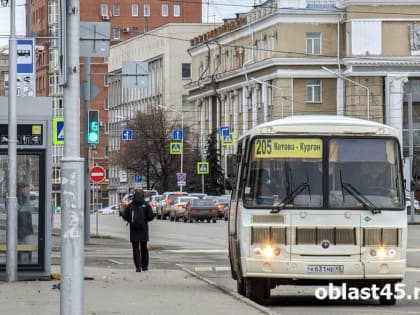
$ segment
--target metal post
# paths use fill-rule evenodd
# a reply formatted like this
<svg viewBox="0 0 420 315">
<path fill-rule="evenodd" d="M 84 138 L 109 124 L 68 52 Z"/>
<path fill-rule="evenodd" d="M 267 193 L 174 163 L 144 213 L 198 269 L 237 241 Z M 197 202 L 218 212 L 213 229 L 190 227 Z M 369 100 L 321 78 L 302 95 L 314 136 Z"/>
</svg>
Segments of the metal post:
<svg viewBox="0 0 420 315">
<path fill-rule="evenodd" d="M 91 88 L 90 79 L 91 65 L 89 57 L 84 57 L 84 90 L 83 88 L 84 112 L 83 126 L 84 134 L 84 147 L 85 171 L 84 175 L 85 189 L 84 194 L 85 200 L 84 204 L 85 214 L 84 227 L 85 225 L 84 234 L 84 244 L 86 245 L 90 243 L 90 189 L 89 166 L 89 144 L 87 140 L 88 128 L 88 118 L 91 100 L 90 89 Z"/>
<path fill-rule="evenodd" d="M 181 126 L 182 134 L 181 145 L 182 149 L 181 154 L 180 169 L 181 175 L 183 172 L 183 159 L 184 153 L 183 155 L 184 147 L 184 138 L 185 134 L 184 133 L 184 125 L 183 108 L 183 103 L 181 106 L 181 112 L 177 112 L 181 114 Z M 181 183 L 180 188 L 181 193 L 183 190 L 183 186 Z"/>
<path fill-rule="evenodd" d="M 83 207 L 84 179 L 84 162 L 80 155 L 80 54 L 79 50 L 80 34 L 80 0 L 66 0 L 65 14 L 66 24 L 66 47 L 65 56 L 67 67 L 67 75 L 64 90 L 64 115 L 65 123 L 64 130 L 66 135 L 63 158 L 61 160 L 61 193 L 63 205 L 61 215 L 61 279 L 60 302 L 60 315 L 83 315 L 83 277 L 84 258 L 83 243 L 84 235 L 83 231 L 84 215 Z"/>
<path fill-rule="evenodd" d="M 408 129 L 409 151 L 409 182 L 411 182 L 412 178 L 413 155 L 413 121 L 412 100 L 412 94 L 411 92 L 407 94 L 408 100 Z M 410 221 L 413 222 L 415 221 L 414 194 L 414 192 L 410 189 Z"/>
<path fill-rule="evenodd" d="M 17 128 L 16 113 L 17 73 L 17 43 L 16 34 L 15 11 L 15 0 L 10 0 L 10 26 L 9 49 L 9 85 L 8 108 L 8 168 L 9 172 L 8 183 L 7 212 L 7 254 L 6 260 L 7 282 L 13 282 L 17 280 L 17 201 L 16 197 L 17 167 Z"/>
</svg>

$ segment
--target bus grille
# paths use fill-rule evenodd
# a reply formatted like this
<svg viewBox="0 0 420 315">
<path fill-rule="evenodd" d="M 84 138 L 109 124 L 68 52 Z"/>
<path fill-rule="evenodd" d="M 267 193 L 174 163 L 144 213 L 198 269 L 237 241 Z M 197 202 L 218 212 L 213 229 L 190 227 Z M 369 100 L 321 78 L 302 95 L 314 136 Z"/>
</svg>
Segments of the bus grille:
<svg viewBox="0 0 420 315">
<path fill-rule="evenodd" d="M 251 232 L 251 244 L 263 244 L 267 243 L 274 244 L 287 244 L 287 228 L 258 227 L 252 227 Z"/>
<path fill-rule="evenodd" d="M 327 240 L 334 245 L 357 245 L 357 232 L 356 228 L 295 228 L 295 241 L 296 245 L 319 245 L 322 241 Z"/>
<path fill-rule="evenodd" d="M 363 246 L 376 246 L 380 245 L 395 246 L 399 246 L 400 239 L 399 234 L 399 228 L 363 228 Z"/>
</svg>

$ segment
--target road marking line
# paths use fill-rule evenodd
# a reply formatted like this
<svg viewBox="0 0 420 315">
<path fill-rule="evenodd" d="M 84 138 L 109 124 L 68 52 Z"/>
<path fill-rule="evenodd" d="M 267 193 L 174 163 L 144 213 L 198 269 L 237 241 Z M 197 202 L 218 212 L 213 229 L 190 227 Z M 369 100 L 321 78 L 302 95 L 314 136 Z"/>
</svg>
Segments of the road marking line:
<svg viewBox="0 0 420 315">
<path fill-rule="evenodd" d="M 178 250 L 164 250 L 165 252 L 176 253 L 228 253 L 228 250 L 226 249 L 180 249 Z"/>
<path fill-rule="evenodd" d="M 221 272 L 230 271 L 230 267 L 228 266 L 196 266 L 195 268 L 194 266 L 194 271 L 197 272 Z"/>
<path fill-rule="evenodd" d="M 420 272 L 420 268 L 411 267 L 407 267 L 406 270 L 409 272 Z"/>
<path fill-rule="evenodd" d="M 124 265 L 125 263 L 117 261 L 118 260 L 108 259 L 106 260 L 115 264 Z"/>
<path fill-rule="evenodd" d="M 409 248 L 408 247 L 407 252 L 420 252 L 420 248 Z"/>
</svg>

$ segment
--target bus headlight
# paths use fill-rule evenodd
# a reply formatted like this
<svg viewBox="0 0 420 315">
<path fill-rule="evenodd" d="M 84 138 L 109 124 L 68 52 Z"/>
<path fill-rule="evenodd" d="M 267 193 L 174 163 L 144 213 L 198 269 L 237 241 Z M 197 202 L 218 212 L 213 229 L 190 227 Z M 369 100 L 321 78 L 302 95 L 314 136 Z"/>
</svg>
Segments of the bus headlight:
<svg viewBox="0 0 420 315">
<path fill-rule="evenodd" d="M 261 248 L 259 247 L 254 248 L 254 253 L 258 256 L 262 256 L 268 260 L 272 259 L 275 256 L 279 256 L 280 254 L 280 249 L 278 248 L 274 248 L 270 245 L 267 245 Z"/>
<path fill-rule="evenodd" d="M 372 249 L 370 251 L 370 255 L 382 259 L 388 257 L 392 258 L 393 257 L 396 255 L 396 249 L 392 248 L 387 249 L 383 247 L 378 247 L 380 248 Z"/>
</svg>

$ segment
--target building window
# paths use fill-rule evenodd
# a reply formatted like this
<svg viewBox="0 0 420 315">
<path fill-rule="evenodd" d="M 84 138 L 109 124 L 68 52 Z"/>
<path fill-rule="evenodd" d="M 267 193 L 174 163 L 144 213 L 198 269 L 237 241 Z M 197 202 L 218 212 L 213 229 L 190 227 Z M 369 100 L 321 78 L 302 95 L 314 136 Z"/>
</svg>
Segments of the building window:
<svg viewBox="0 0 420 315">
<path fill-rule="evenodd" d="M 190 79 L 191 77 L 191 64 L 187 63 L 182 63 L 182 78 L 185 79 Z"/>
<path fill-rule="evenodd" d="M 139 35 L 139 28 L 137 27 L 132 27 L 132 37 L 134 37 L 138 35 Z"/>
<path fill-rule="evenodd" d="M 321 33 L 317 32 L 309 32 L 307 33 L 306 34 L 306 50 L 307 54 L 314 55 L 320 55 L 321 53 Z"/>
<path fill-rule="evenodd" d="M 180 11 L 181 9 L 179 4 L 174 4 L 173 9 L 173 13 L 174 17 L 180 17 L 181 13 Z"/>
<path fill-rule="evenodd" d="M 108 87 L 109 83 L 108 76 L 106 73 L 104 76 L 104 87 Z"/>
<path fill-rule="evenodd" d="M 108 4 L 101 4 L 101 15 L 104 16 L 108 16 Z"/>
<path fill-rule="evenodd" d="M 113 28 L 113 39 L 115 40 L 119 40 L 120 38 L 120 29 L 118 28 Z"/>
<path fill-rule="evenodd" d="M 150 16 L 151 12 L 150 8 L 150 4 L 144 4 L 144 9 L 143 7 L 144 11 L 143 9 L 144 13 L 145 18 L 146 17 Z"/>
<path fill-rule="evenodd" d="M 162 15 L 163 17 L 167 17 L 169 15 L 168 12 L 169 8 L 168 10 L 168 4 L 162 4 Z"/>
<path fill-rule="evenodd" d="M 113 6 L 113 16 L 120 16 L 120 4 L 118 3 L 114 3 Z"/>
<path fill-rule="evenodd" d="M 104 109 L 107 110 L 109 109 L 109 101 L 108 97 L 105 97 L 104 100 Z"/>
<path fill-rule="evenodd" d="M 138 8 L 138 4 L 132 4 L 132 15 L 133 17 L 137 17 L 139 14 Z"/>
<path fill-rule="evenodd" d="M 308 80 L 307 83 L 307 102 L 310 103 L 320 103 L 321 101 L 321 93 L 322 91 L 321 80 Z"/>
</svg>

